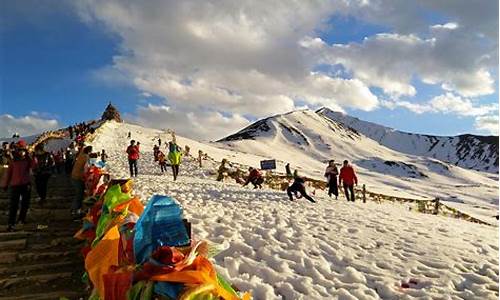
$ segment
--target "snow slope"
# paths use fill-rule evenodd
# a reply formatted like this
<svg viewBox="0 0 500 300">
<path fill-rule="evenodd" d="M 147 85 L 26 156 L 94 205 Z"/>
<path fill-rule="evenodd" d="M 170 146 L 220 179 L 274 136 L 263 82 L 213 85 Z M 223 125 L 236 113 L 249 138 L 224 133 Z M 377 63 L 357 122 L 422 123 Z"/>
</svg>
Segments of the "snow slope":
<svg viewBox="0 0 500 300">
<path fill-rule="evenodd" d="M 437 159 L 406 154 L 392 150 L 354 130 L 338 122 L 333 121 L 311 110 L 301 110 L 260 120 L 244 129 L 218 142 L 228 148 L 280 160 L 279 169 L 287 162 L 305 174 L 322 180 L 326 162 L 330 159 L 335 159 L 339 165 L 346 158 L 356 167 L 361 184 L 366 184 L 368 190 L 384 194 L 419 199 L 433 199 L 437 197 L 445 201 L 447 205 L 459 208 L 463 211 L 488 222 L 497 222 L 491 217 L 498 213 L 498 181 L 487 173 L 468 170 L 442 162 Z"/>
<path fill-rule="evenodd" d="M 370 138 L 387 147 L 400 152 L 421 156 L 431 157 L 465 168 L 488 172 L 498 174 L 499 170 L 499 140 L 498 136 L 479 136 L 470 134 L 455 136 L 437 136 L 407 133 L 355 118 L 340 112 L 336 112 L 326 108 L 321 108 L 317 113 L 330 119 L 352 128 Z"/>
<path fill-rule="evenodd" d="M 498 299 L 498 228 L 444 217 L 416 213 L 398 205 L 367 203 L 347 203 L 342 197 L 338 202 L 316 194 L 316 204 L 301 200 L 290 202 L 284 192 L 266 189 L 255 190 L 228 182 L 216 182 L 210 174 L 218 164 L 207 160 L 201 170 L 191 158 L 184 159 L 178 182 L 173 182 L 170 173 L 161 176 L 158 166 L 153 163 L 152 148 L 160 131 L 127 124 L 108 122 L 102 127 L 93 143 L 96 150 L 106 149 L 110 156 L 108 167 L 114 177 L 129 177 L 125 149 L 128 144 L 127 132 L 132 131 L 132 138 L 142 142 L 142 156 L 139 162 L 139 176 L 134 179 L 135 190 L 145 202 L 153 194 L 165 194 L 173 196 L 183 207 L 185 215 L 192 223 L 195 238 L 226 244 L 227 249 L 215 258 L 219 271 L 228 278 L 241 290 L 251 290 L 255 299 Z M 178 137 L 178 142 L 183 146 L 188 143 L 192 151 L 199 148 L 218 159 L 233 154 L 235 159 L 250 164 L 261 158 L 224 149 Z M 411 278 L 416 282 L 405 289 L 400 286 Z M 162 134 L 162 140 L 168 140 L 168 134 Z M 366 147 L 371 146 L 370 141 L 364 141 Z"/>
</svg>

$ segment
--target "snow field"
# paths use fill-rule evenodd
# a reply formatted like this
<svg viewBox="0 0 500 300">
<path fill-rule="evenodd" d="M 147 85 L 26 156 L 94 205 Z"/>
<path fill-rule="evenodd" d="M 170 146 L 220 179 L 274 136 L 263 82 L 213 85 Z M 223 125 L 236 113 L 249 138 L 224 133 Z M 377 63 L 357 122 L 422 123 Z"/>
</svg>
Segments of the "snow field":
<svg viewBox="0 0 500 300">
<path fill-rule="evenodd" d="M 302 199 L 290 202 L 284 192 L 268 189 L 256 190 L 229 182 L 216 182 L 213 173 L 218 164 L 205 161 L 204 168 L 199 169 L 193 158 L 186 158 L 180 168 L 180 176 L 177 182 L 172 181 L 171 171 L 162 176 L 158 165 L 153 162 L 152 149 L 159 131 L 126 124 L 105 123 L 93 144 L 96 152 L 104 148 L 109 154 L 109 169 L 115 178 L 128 176 L 128 166 L 125 149 L 128 144 L 127 132 L 132 130 L 132 137 L 142 143 L 142 156 L 139 162 L 139 177 L 134 178 L 134 190 L 144 203 L 154 194 L 172 195 L 183 207 L 185 216 L 192 224 L 194 238 L 223 244 L 228 248 L 214 258 L 218 270 L 241 290 L 251 290 L 255 299 L 498 299 L 498 228 L 486 226 L 440 216 L 427 215 L 409 211 L 402 205 L 367 203 L 348 203 L 342 198 L 336 201 L 317 194 L 318 203 L 314 204 Z M 188 142 L 192 154 L 196 154 L 199 147 L 217 160 L 233 154 L 243 163 L 255 165 L 259 157 L 220 149 L 200 143 Z M 178 142 L 182 147 L 187 140 L 178 137 Z M 165 134 L 161 138 L 165 143 L 169 137 Z M 401 287 L 404 282 L 409 288 Z"/>
</svg>

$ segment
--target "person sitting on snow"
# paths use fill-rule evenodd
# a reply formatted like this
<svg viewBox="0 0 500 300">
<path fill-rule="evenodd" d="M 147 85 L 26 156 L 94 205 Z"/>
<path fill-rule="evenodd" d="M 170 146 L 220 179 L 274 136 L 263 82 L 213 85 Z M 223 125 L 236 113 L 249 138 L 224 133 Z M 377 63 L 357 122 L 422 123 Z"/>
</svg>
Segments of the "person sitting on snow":
<svg viewBox="0 0 500 300">
<path fill-rule="evenodd" d="M 251 182 L 254 186 L 254 189 L 258 188 L 256 187 L 262 188 L 262 184 L 264 181 L 264 180 L 261 174 L 258 170 L 251 167 L 249 169 L 249 175 L 246 181 L 243 185 L 244 186 Z"/>
<path fill-rule="evenodd" d="M 292 193 L 296 195 L 297 197 L 297 193 L 300 193 L 300 195 L 308 200 L 313 203 L 317 202 L 316 201 L 306 193 L 305 186 L 305 181 L 302 177 L 296 176 L 292 185 L 287 188 L 287 193 L 289 197 L 290 200 L 293 201 L 293 198 Z"/>
</svg>

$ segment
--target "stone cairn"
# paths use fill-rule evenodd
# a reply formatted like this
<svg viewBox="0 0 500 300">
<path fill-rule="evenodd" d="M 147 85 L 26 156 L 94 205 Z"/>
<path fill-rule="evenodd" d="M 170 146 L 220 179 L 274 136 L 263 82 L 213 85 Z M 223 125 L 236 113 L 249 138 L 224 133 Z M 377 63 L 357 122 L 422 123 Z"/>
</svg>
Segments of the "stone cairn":
<svg viewBox="0 0 500 300">
<path fill-rule="evenodd" d="M 110 102 L 102 115 L 101 120 L 103 121 L 114 120 L 118 122 L 123 122 L 122 120 L 119 112 Z"/>
</svg>

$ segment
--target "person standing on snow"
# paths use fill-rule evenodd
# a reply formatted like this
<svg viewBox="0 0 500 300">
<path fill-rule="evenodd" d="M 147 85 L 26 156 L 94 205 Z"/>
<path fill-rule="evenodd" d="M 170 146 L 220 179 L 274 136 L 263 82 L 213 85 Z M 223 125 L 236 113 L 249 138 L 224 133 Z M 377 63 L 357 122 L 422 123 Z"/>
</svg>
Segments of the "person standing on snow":
<svg viewBox="0 0 500 300">
<path fill-rule="evenodd" d="M 261 190 L 262 186 L 262 182 L 263 184 L 264 180 L 261 174 L 258 170 L 251 167 L 249 169 L 249 175 L 247 179 L 243 185 L 244 186 L 248 185 L 248 183 L 252 183 L 254 186 L 254 188 L 255 190 L 258 186 Z"/>
<path fill-rule="evenodd" d="M 157 156 L 161 171 L 163 173 L 167 170 L 167 166 L 165 154 L 160 150 L 158 150 Z"/>
<path fill-rule="evenodd" d="M 222 159 L 221 164 L 218 169 L 217 174 L 217 181 L 223 181 L 224 179 L 224 174 L 229 171 L 229 169 L 226 165 L 226 162 L 229 166 L 229 164 L 226 158 Z"/>
<path fill-rule="evenodd" d="M 47 194 L 47 188 L 49 179 L 51 175 L 51 169 L 54 164 L 54 160 L 51 154 L 44 150 L 44 144 L 38 144 L 35 148 L 34 158 L 36 163 L 34 170 L 35 184 L 36 189 L 39 196 L 39 204 L 42 205 L 45 203 Z"/>
<path fill-rule="evenodd" d="M 106 163 L 108 156 L 106 152 L 105 153 L 105 149 L 102 149 L 100 156 L 101 156 L 101 161 L 104 163 Z"/>
<path fill-rule="evenodd" d="M 160 147 L 156 145 L 154 145 L 153 148 L 153 153 L 154 161 L 157 162 L 158 160 L 158 155 L 160 151 Z"/>
<path fill-rule="evenodd" d="M 338 199 L 338 193 L 337 176 L 339 173 L 334 161 L 335 160 L 330 160 L 324 175 L 327 179 L 329 189 L 328 192 L 329 197 L 333 196 L 331 194 L 335 195 L 335 199 Z"/>
<path fill-rule="evenodd" d="M 293 176 L 290 168 L 290 164 L 288 162 L 285 166 L 286 176 L 287 178 L 291 178 Z"/>
<path fill-rule="evenodd" d="M 306 193 L 305 186 L 305 181 L 302 177 L 296 176 L 292 185 L 287 188 L 287 194 L 291 202 L 293 199 L 292 193 L 296 195 L 297 197 L 297 193 L 300 193 L 302 197 L 306 198 L 308 200 L 313 203 L 317 202 L 316 201 Z"/>
<path fill-rule="evenodd" d="M 158 146 L 161 146 L 162 141 L 160 137 L 158 139 Z"/>
<path fill-rule="evenodd" d="M 168 158 L 171 164 L 172 169 L 173 173 L 174 181 L 176 181 L 178 174 L 182 156 L 182 152 L 180 148 L 175 142 L 176 141 L 172 141 L 170 142 L 169 143 L 169 149 Z"/>
<path fill-rule="evenodd" d="M 199 150 L 198 153 L 198 159 L 199 167 L 202 168 L 202 162 L 203 154 L 202 150 Z"/>
<path fill-rule="evenodd" d="M 358 185 L 358 182 L 357 177 L 353 168 L 348 162 L 349 161 L 345 160 L 344 159 L 343 166 L 340 171 L 339 180 L 339 186 L 342 186 L 342 181 L 345 195 L 347 200 L 350 201 L 355 202 L 354 184 Z"/>
<path fill-rule="evenodd" d="M 126 151 L 128 155 L 129 168 L 131 177 L 137 177 L 138 173 L 137 168 L 137 159 L 138 161 L 140 155 L 139 148 L 140 143 L 139 142 L 136 146 L 135 141 L 136 140 L 131 140 L 129 146 L 128 146 Z"/>
<path fill-rule="evenodd" d="M 21 139 L 16 145 L 16 149 L 12 152 L 13 160 L 9 162 L 9 166 L 7 170 L 5 182 L 3 184 L 4 191 L 7 191 L 10 186 L 10 197 L 8 223 L 7 231 L 14 231 L 19 203 L 21 201 L 21 206 L 18 221 L 22 226 L 26 221 L 26 217 L 30 202 L 31 188 L 30 171 L 35 166 L 35 162 L 30 157 L 27 150 L 26 143 Z"/>
</svg>

